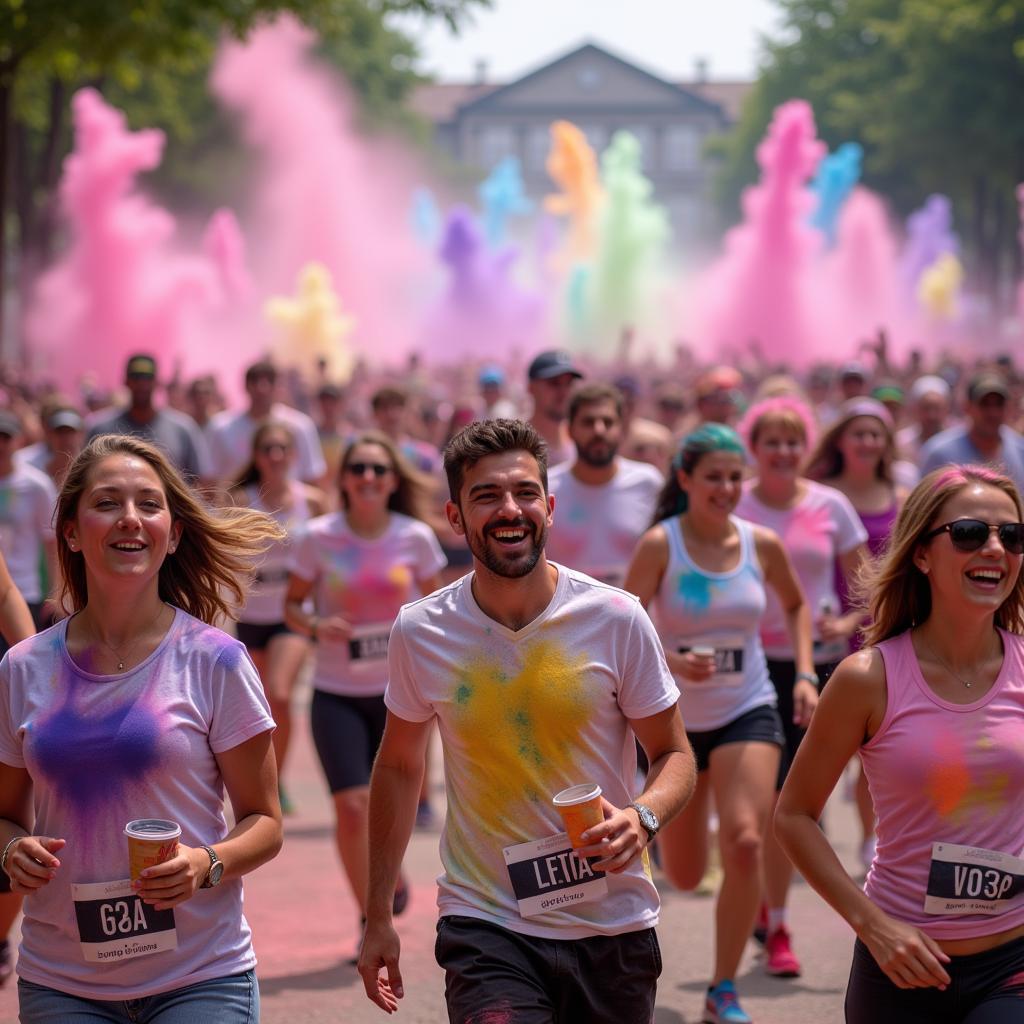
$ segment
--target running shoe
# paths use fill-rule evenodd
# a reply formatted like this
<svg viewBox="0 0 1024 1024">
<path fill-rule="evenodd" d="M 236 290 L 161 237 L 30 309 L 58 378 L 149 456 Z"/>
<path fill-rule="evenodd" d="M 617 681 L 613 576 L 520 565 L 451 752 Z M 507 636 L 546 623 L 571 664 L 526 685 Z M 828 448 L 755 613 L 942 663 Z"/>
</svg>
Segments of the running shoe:
<svg viewBox="0 0 1024 1024">
<path fill-rule="evenodd" d="M 13 968 L 9 941 L 5 939 L 0 941 L 0 988 L 4 987 L 5 983 L 13 975 Z"/>
<path fill-rule="evenodd" d="M 715 986 L 708 988 L 703 1019 L 704 1024 L 753 1024 L 752 1018 L 741 1008 L 735 986 L 731 980 L 725 979 Z"/>
<path fill-rule="evenodd" d="M 767 936 L 765 945 L 766 957 L 765 969 L 768 974 L 777 977 L 798 977 L 801 973 L 801 964 L 791 948 L 791 937 L 786 927 L 780 927 Z"/>
</svg>

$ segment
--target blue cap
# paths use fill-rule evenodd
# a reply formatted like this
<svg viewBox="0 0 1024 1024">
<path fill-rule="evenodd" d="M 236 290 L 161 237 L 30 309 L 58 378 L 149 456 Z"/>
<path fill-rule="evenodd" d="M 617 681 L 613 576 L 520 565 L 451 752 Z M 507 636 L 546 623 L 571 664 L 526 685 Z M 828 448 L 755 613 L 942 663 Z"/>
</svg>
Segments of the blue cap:
<svg viewBox="0 0 1024 1024">
<path fill-rule="evenodd" d="M 478 380 L 480 385 L 502 385 L 505 380 L 505 376 L 502 370 L 496 366 L 491 365 L 485 367 L 480 371 Z"/>
</svg>

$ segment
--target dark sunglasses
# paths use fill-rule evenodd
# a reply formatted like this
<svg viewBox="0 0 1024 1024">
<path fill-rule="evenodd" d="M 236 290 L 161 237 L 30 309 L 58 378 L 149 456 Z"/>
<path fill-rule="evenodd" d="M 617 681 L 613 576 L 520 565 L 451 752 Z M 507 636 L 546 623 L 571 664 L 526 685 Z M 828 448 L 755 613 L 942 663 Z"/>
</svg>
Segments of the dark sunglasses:
<svg viewBox="0 0 1024 1024">
<path fill-rule="evenodd" d="M 948 532 L 955 548 L 963 552 L 975 552 L 985 545 L 992 531 L 996 531 L 1001 544 L 1007 552 L 1016 555 L 1024 554 L 1024 523 L 989 524 L 977 519 L 966 518 L 944 524 L 925 534 L 922 540 L 927 541 L 944 532 Z"/>
<path fill-rule="evenodd" d="M 259 452 L 263 454 L 270 454 L 275 452 L 288 453 L 291 449 L 291 445 L 282 443 L 267 443 L 259 446 Z"/>
<path fill-rule="evenodd" d="M 359 477 L 364 476 L 369 469 L 377 478 L 381 478 L 391 471 L 391 467 L 385 464 L 364 462 L 353 462 L 345 466 L 345 472 Z"/>
</svg>

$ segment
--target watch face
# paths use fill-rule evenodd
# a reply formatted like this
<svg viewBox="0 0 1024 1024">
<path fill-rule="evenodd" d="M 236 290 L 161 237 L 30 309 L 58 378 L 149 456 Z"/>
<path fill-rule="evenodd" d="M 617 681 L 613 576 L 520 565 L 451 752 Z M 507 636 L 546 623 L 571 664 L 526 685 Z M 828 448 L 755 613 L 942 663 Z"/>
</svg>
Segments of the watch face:
<svg viewBox="0 0 1024 1024">
<path fill-rule="evenodd" d="M 211 885 L 215 885 L 219 883 L 224 870 L 224 866 L 222 862 L 219 861 L 214 864 L 211 867 L 209 875 L 209 881 Z"/>
</svg>

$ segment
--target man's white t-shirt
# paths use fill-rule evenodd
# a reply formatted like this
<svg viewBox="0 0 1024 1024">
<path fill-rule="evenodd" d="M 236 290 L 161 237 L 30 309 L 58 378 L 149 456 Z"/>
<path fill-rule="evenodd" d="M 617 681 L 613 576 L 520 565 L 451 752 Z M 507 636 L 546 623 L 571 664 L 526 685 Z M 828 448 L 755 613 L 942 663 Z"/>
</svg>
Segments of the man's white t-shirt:
<svg viewBox="0 0 1024 1024">
<path fill-rule="evenodd" d="M 54 537 L 52 519 L 56 502 L 56 490 L 49 476 L 28 464 L 16 462 L 11 474 L 0 478 L 0 549 L 7 563 L 12 580 L 27 602 L 37 603 L 43 600 L 43 583 L 41 575 L 41 545 Z"/>
<path fill-rule="evenodd" d="M 663 475 L 651 465 L 619 458 L 616 475 L 607 484 L 595 486 L 583 483 L 572 473 L 572 464 L 561 464 L 549 473 L 549 492 L 555 496 L 554 524 L 548 536 L 546 552 L 551 559 L 615 586 L 621 586 L 638 539 L 651 523 L 658 495 L 664 483 Z"/>
<path fill-rule="evenodd" d="M 234 413 L 225 410 L 213 417 L 206 430 L 216 478 L 222 481 L 236 481 L 252 458 L 252 438 L 261 421 L 254 419 L 246 412 Z M 312 482 L 321 479 L 327 471 L 316 426 L 312 419 L 302 412 L 282 403 L 275 403 L 267 419 L 281 422 L 290 427 L 294 436 L 296 460 L 293 473 L 299 479 Z"/>
<path fill-rule="evenodd" d="M 520 631 L 510 630 L 484 614 L 472 596 L 473 573 L 401 610 L 390 638 L 386 703 L 391 712 L 406 721 L 425 722 L 436 716 L 444 750 L 447 817 L 441 840 L 440 914 L 473 917 L 519 933 L 559 940 L 618 934 L 656 925 L 660 899 L 641 857 L 621 874 L 607 874 L 607 894 L 601 899 L 525 918 L 520 915 L 503 854 L 504 848 L 549 837 L 565 830 L 551 797 L 578 783 L 599 783 L 606 798 L 620 809 L 636 798 L 636 747 L 627 719 L 647 718 L 676 705 L 680 696 L 651 621 L 635 597 L 559 565 L 555 594 L 543 613 Z"/>
</svg>

